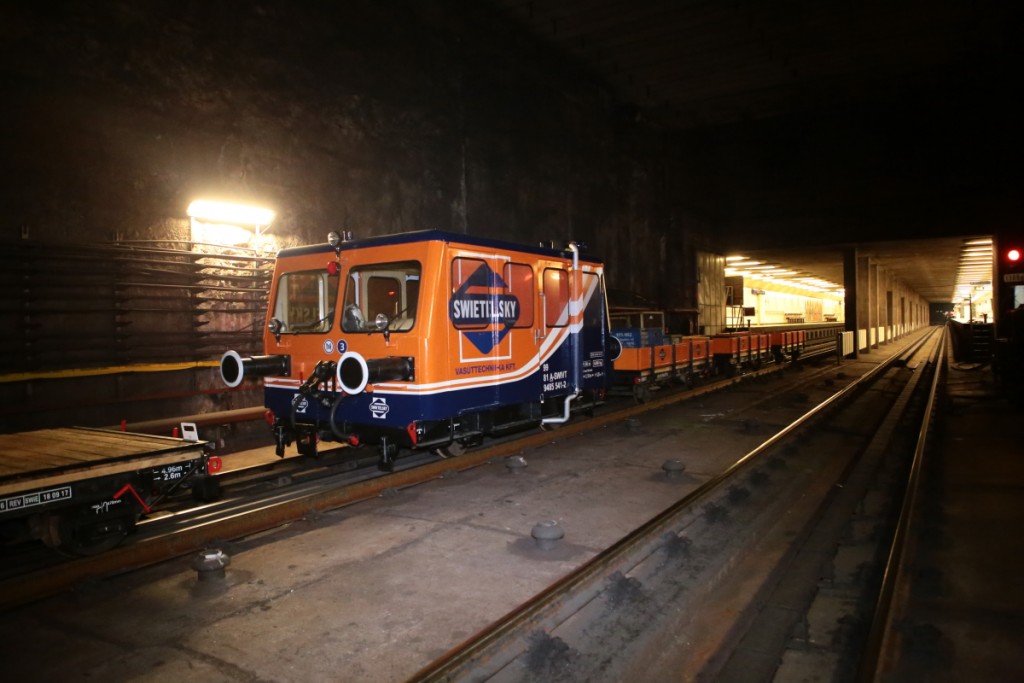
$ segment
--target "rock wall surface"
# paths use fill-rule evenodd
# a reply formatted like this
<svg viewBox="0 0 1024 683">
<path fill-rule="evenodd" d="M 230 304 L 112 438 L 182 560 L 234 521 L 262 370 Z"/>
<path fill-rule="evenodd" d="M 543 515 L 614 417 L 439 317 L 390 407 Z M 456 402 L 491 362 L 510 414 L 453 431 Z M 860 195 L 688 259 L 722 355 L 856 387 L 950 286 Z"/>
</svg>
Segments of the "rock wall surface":
<svg viewBox="0 0 1024 683">
<path fill-rule="evenodd" d="M 309 2 L 258 0 L 245 2 L 100 0 L 96 2 L 2 3 L 0 12 L 0 88 L 6 104 L 0 114 L 0 166 L 10 182 L 0 193 L 0 238 L 85 242 L 187 238 L 186 206 L 200 195 L 269 205 L 279 214 L 271 230 L 278 246 L 322 241 L 328 230 L 351 230 L 357 237 L 431 227 L 526 242 L 581 240 L 610 261 L 610 285 L 656 297 L 659 275 L 673 255 L 662 248 L 671 226 L 663 134 L 637 121 L 612 100 L 603 84 L 489 13 L 484 4 L 458 0 Z"/>
</svg>

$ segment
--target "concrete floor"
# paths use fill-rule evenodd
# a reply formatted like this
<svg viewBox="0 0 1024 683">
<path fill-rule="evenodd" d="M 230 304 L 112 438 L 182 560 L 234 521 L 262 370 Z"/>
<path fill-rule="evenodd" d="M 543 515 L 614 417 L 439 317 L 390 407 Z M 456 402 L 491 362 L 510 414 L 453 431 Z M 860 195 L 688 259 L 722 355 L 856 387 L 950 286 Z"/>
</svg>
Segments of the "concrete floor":
<svg viewBox="0 0 1024 683">
<path fill-rule="evenodd" d="M 74 591 L 0 615 L 5 676 L 10 680 L 199 681 L 401 681 L 515 607 L 702 483 L 833 389 L 802 389 L 798 401 L 774 400 L 741 415 L 734 406 L 773 389 L 775 380 L 766 380 L 644 415 L 635 429 L 624 423 L 560 441 L 556 430 L 549 446 L 523 453 L 530 465 L 523 474 L 512 475 L 500 461 L 225 545 L 233 559 L 224 582 L 197 582 L 188 557 L 78 587 Z M 567 532 L 563 545 L 549 552 L 537 549 L 529 535 L 534 523 L 555 518 Z M 666 480 L 660 466 L 669 458 L 682 459 L 688 470 L 680 480 Z M 961 615 L 969 625 L 971 611 Z"/>
<path fill-rule="evenodd" d="M 747 429 L 733 413 L 736 402 L 759 396 L 775 386 L 768 380 L 642 416 L 638 428 L 621 424 L 560 441 L 556 430 L 549 446 L 524 453 L 530 465 L 523 474 L 510 474 L 502 460 L 224 546 L 233 558 L 224 583 L 198 582 L 187 558 L 85 585 L 72 592 L 0 615 L 0 642 L 4 642 L 5 673 L 12 679 L 38 680 L 257 681 L 400 681 L 544 588 L 669 505 L 768 436 L 771 423 L 785 424 L 804 406 L 792 403 L 754 409 L 763 429 Z M 555 550 L 539 551 L 529 534 L 534 524 L 555 518 L 565 530 L 566 540 Z M 688 470 L 681 479 L 669 481 L 660 466 L 672 457 L 683 460 Z"/>
</svg>

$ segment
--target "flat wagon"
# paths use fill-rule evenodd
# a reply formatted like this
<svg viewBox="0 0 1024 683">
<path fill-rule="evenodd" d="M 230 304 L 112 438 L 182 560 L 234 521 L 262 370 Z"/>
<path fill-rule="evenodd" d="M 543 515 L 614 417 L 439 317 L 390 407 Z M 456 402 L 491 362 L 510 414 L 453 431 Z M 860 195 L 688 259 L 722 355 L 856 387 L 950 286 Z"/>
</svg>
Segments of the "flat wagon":
<svg viewBox="0 0 1024 683">
<path fill-rule="evenodd" d="M 208 457 L 205 442 L 158 436 L 89 428 L 58 428 L 0 435 L 0 533 L 8 539 L 37 538 L 49 545 L 74 554 L 90 554 L 114 547 L 133 528 L 140 517 L 150 512 L 159 501 L 179 489 L 189 488 L 207 498 L 215 493 L 215 481 L 209 476 L 220 460 Z"/>
</svg>

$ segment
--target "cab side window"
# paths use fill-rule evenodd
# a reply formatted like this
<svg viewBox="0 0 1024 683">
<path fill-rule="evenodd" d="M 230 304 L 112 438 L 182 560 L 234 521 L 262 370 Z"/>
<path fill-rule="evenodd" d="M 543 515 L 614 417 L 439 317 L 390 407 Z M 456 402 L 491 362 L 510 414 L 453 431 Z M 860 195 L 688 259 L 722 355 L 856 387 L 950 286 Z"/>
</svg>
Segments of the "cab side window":
<svg viewBox="0 0 1024 683">
<path fill-rule="evenodd" d="M 534 323 L 534 301 L 535 281 L 533 268 L 528 265 L 509 262 L 504 266 L 504 281 L 508 291 L 519 303 L 519 311 L 518 318 L 512 327 L 532 327 Z"/>
<path fill-rule="evenodd" d="M 548 327 L 563 327 L 568 324 L 569 316 L 568 304 L 569 300 L 569 285 L 568 272 L 562 269 L 552 268 L 546 268 L 543 275 L 543 289 L 545 297 L 545 321 Z"/>
</svg>

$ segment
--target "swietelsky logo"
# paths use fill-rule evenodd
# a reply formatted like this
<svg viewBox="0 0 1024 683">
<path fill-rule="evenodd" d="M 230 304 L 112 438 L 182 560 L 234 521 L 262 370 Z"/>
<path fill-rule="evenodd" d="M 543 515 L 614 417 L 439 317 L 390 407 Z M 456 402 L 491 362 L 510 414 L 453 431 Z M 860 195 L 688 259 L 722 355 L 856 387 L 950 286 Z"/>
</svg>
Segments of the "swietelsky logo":
<svg viewBox="0 0 1024 683">
<path fill-rule="evenodd" d="M 449 307 L 449 316 L 452 321 L 462 332 L 466 339 L 482 353 L 487 354 L 500 343 L 519 319 L 520 311 L 520 303 L 517 297 L 509 293 L 507 286 L 503 279 L 486 264 L 481 264 L 463 283 L 452 296 Z"/>
</svg>

